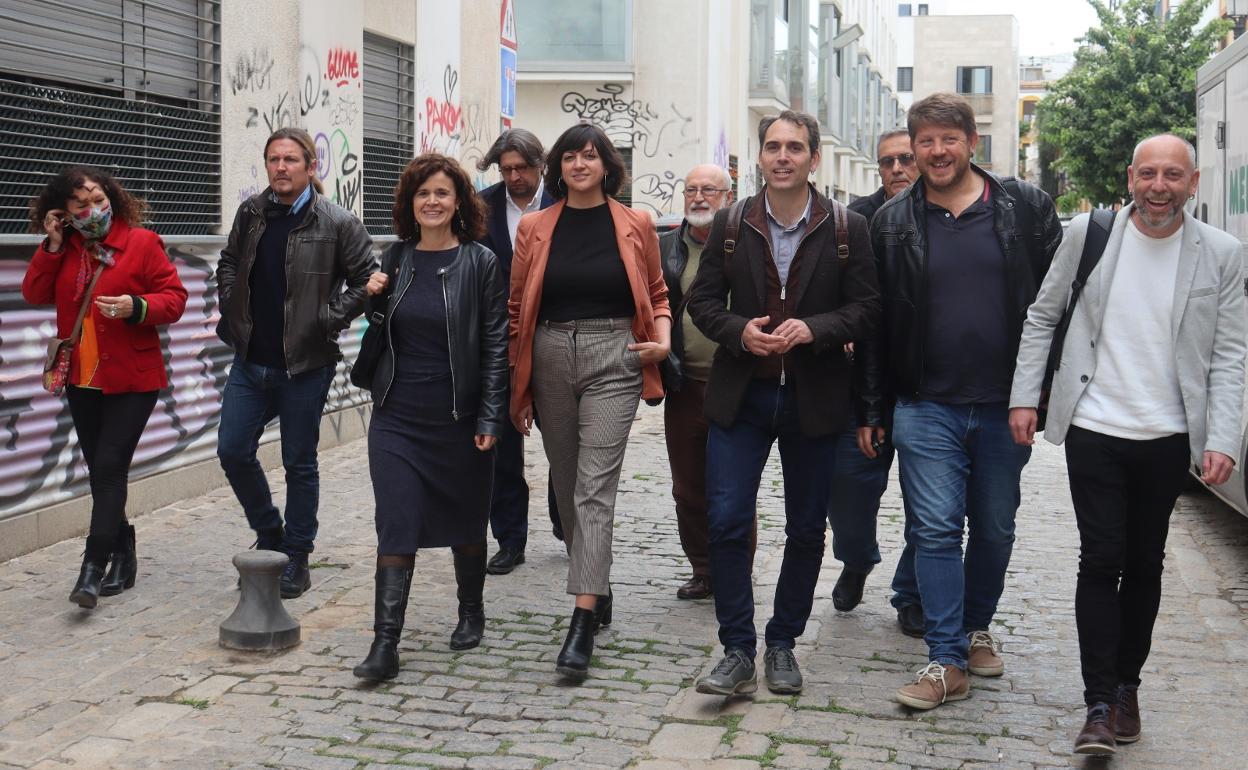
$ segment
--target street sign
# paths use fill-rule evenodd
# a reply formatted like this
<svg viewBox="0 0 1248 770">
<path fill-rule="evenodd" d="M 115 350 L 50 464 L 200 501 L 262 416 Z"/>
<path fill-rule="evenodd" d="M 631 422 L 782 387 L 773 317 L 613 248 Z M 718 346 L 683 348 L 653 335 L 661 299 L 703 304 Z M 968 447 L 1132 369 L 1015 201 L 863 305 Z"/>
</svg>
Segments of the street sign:
<svg viewBox="0 0 1248 770">
<path fill-rule="evenodd" d="M 503 47 L 510 48 L 513 52 L 518 48 L 515 23 L 513 0 L 503 0 L 501 8 L 501 33 L 500 40 Z"/>
<path fill-rule="evenodd" d="M 504 45 L 500 47 L 501 77 L 501 104 L 500 113 L 503 118 L 514 118 L 516 101 L 516 77 L 517 51 Z"/>
</svg>

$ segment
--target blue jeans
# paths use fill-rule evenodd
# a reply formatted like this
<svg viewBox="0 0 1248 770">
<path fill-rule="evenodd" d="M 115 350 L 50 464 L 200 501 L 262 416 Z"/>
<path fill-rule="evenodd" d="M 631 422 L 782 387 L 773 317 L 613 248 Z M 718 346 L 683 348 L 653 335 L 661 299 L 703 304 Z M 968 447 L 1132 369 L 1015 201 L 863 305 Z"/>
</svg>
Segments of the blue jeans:
<svg viewBox="0 0 1248 770">
<path fill-rule="evenodd" d="M 895 410 L 893 437 L 901 464 L 901 488 L 914 516 L 912 539 L 916 548 L 915 566 L 927 627 L 926 640 L 931 661 L 966 669 L 968 652 L 967 632 L 988 629 L 1001 594 L 1014 540 L 1015 517 L 1020 501 L 1020 476 L 1032 450 L 1014 443 L 1008 427 L 1008 409 L 1006 403 L 951 405 L 922 400 L 899 400 Z M 962 541 L 964 524 L 969 528 L 964 560 Z"/>
<path fill-rule="evenodd" d="M 290 553 L 312 553 L 318 525 L 319 474 L 317 460 L 320 422 L 334 370 L 332 365 L 290 376 L 285 370 L 258 365 L 236 357 L 232 365 L 224 393 L 218 436 L 218 457 L 228 480 L 253 530 L 272 529 L 283 525 L 282 517 L 274 505 L 267 480 L 256 456 L 260 439 L 266 424 L 276 417 L 279 421 L 282 459 L 286 474 L 287 487 L 283 549 Z"/>
<path fill-rule="evenodd" d="M 887 487 L 888 475 L 896 453 L 891 442 L 885 444 L 874 459 L 866 457 L 857 446 L 857 429 L 849 429 L 838 435 L 837 457 L 833 471 L 828 513 L 828 519 L 833 535 L 833 554 L 847 569 L 868 573 L 881 561 L 876 534 L 880 500 Z M 904 529 L 905 546 L 899 559 L 892 583 L 893 595 L 891 602 L 897 608 L 921 603 L 914 571 L 914 548 L 911 541 L 911 515 L 903 499 L 906 512 Z"/>
<path fill-rule="evenodd" d="M 778 440 L 784 478 L 786 538 L 784 557 L 775 593 L 773 616 L 765 629 L 766 646 L 793 647 L 809 616 L 824 550 L 830 471 L 836 463 L 836 435 L 810 437 L 802 434 L 793 386 L 765 380 L 751 382 L 735 421 L 729 429 L 710 423 L 707 447 L 707 483 L 710 565 L 720 640 L 726 649 L 742 649 L 752 657 L 756 650 L 751 565 L 751 545 L 760 479 L 773 443 Z"/>
</svg>

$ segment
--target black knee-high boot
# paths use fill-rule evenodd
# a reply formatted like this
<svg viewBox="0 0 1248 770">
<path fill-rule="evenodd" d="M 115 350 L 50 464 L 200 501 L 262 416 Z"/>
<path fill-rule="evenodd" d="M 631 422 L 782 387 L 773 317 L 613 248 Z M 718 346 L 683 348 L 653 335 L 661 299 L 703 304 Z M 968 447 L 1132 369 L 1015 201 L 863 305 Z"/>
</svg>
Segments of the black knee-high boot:
<svg viewBox="0 0 1248 770">
<path fill-rule="evenodd" d="M 105 596 L 117 595 L 134 586 L 137 574 L 137 560 L 135 530 L 132 524 L 123 523 L 119 530 L 107 573 L 101 586 L 100 595 Z"/>
<path fill-rule="evenodd" d="M 462 650 L 474 648 L 480 644 L 485 624 L 485 617 L 483 601 L 483 590 L 486 573 L 486 553 L 483 545 L 476 555 L 465 555 L 453 550 L 453 558 L 459 604 L 458 609 L 458 624 L 450 639 L 449 645 L 452 650 Z"/>
<path fill-rule="evenodd" d="M 572 616 L 564 645 L 557 659 L 556 670 L 561 675 L 577 679 L 583 679 L 587 676 L 594 643 L 594 609 L 575 608 Z"/>
<path fill-rule="evenodd" d="M 397 649 L 403 625 L 413 573 L 413 569 L 400 567 L 378 567 L 375 576 L 375 637 L 366 659 L 352 670 L 355 676 L 362 679 L 376 681 L 394 678 L 399 673 L 400 663 Z"/>
<path fill-rule="evenodd" d="M 86 609 L 93 609 L 97 604 L 106 567 L 114 545 L 114 538 L 107 538 L 97 535 L 88 535 L 83 560 L 78 578 L 71 592 L 69 600 Z"/>
</svg>

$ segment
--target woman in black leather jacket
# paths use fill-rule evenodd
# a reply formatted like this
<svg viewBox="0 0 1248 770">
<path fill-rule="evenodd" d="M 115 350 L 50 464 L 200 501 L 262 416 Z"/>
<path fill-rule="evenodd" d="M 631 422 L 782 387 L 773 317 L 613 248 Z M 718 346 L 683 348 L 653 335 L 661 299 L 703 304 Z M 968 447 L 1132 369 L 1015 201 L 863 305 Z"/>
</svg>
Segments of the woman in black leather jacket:
<svg viewBox="0 0 1248 770">
<path fill-rule="evenodd" d="M 485 625 L 483 599 L 486 559 L 486 539 L 496 441 L 507 418 L 507 307 L 501 270 L 492 251 L 474 242 L 483 235 L 485 214 L 466 173 L 453 158 L 425 153 L 408 164 L 397 187 L 393 215 L 399 241 L 383 255 L 382 271 L 371 276 L 368 287 L 374 296 L 390 288 L 386 303 L 386 347 L 373 380 L 374 411 L 368 433 L 370 471 L 374 488 L 378 550 L 376 578 L 374 641 L 366 659 L 353 672 L 368 681 L 394 678 L 399 670 L 398 648 L 417 549 L 451 546 L 458 589 L 459 622 L 449 641 L 451 649 L 468 649 L 479 645 Z"/>
</svg>

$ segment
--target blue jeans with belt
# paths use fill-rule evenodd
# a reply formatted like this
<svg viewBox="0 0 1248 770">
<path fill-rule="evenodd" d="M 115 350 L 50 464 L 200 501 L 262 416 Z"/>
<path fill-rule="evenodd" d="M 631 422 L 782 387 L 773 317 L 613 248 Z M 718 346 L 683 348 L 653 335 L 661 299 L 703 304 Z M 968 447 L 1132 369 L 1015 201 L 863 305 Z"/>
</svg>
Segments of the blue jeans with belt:
<svg viewBox="0 0 1248 770">
<path fill-rule="evenodd" d="M 224 392 L 218 436 L 218 456 L 225 474 L 253 529 L 258 531 L 283 526 L 283 519 L 273 502 L 267 479 L 256 455 L 265 425 L 276 417 L 279 421 L 282 460 L 285 469 L 287 486 L 283 550 L 289 553 L 311 553 L 318 528 L 319 476 L 317 456 L 320 422 L 335 367 L 325 366 L 291 376 L 286 370 L 252 363 L 236 356 Z"/>
<path fill-rule="evenodd" d="M 786 537 L 784 557 L 775 593 L 773 616 L 765 630 L 766 645 L 792 648 L 804 630 L 811 608 L 824 551 L 830 472 L 835 467 L 837 442 L 835 434 L 813 437 L 802 434 L 793 384 L 781 385 L 778 380 L 754 380 L 748 388 L 735 422 L 728 428 L 710 423 L 707 447 L 707 484 L 710 568 L 721 643 L 725 649 L 741 649 L 752 657 L 756 652 L 751 566 L 751 539 L 761 477 L 773 443 L 778 442 L 784 478 Z"/>
<path fill-rule="evenodd" d="M 915 565 L 926 622 L 929 660 L 966 669 L 969 650 L 968 632 L 987 629 L 996 611 L 1012 550 L 1016 513 L 1020 503 L 1020 476 L 1032 449 L 1014 443 L 1008 425 L 1008 408 L 1005 403 L 952 405 L 917 399 L 899 399 L 894 413 L 893 438 L 901 465 L 900 482 L 914 518 L 912 539 L 916 548 Z M 964 525 L 969 528 L 964 557 L 962 547 Z"/>
</svg>

